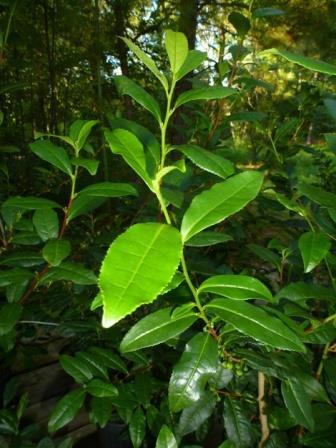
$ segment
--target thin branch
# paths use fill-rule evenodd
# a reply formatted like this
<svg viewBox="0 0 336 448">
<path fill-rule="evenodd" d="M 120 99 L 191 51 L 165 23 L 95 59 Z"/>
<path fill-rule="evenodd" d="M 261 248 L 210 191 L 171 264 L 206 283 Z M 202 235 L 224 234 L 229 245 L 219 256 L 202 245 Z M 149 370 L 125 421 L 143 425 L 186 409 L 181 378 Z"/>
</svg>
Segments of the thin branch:
<svg viewBox="0 0 336 448">
<path fill-rule="evenodd" d="M 262 372 L 258 372 L 258 398 L 259 412 L 259 416 L 261 427 L 261 437 L 260 441 L 258 445 L 259 448 L 263 448 L 265 443 L 269 436 L 270 432 L 267 415 L 264 413 L 266 404 L 264 400 L 265 392 L 265 376 Z"/>
</svg>

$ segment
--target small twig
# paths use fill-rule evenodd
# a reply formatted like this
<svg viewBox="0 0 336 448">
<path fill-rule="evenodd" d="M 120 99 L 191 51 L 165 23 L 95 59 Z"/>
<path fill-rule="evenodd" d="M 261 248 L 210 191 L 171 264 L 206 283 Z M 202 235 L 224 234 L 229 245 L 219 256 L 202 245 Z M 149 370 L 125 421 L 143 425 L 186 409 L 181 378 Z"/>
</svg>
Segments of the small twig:
<svg viewBox="0 0 336 448">
<path fill-rule="evenodd" d="M 265 376 L 262 372 L 258 372 L 258 398 L 259 412 L 259 416 L 261 427 L 261 437 L 260 441 L 258 445 L 259 448 L 263 448 L 265 441 L 269 438 L 270 430 L 268 424 L 268 420 L 267 416 L 264 412 L 265 408 L 265 403 L 264 399 L 265 393 Z"/>
<path fill-rule="evenodd" d="M 49 326 L 58 326 L 61 324 L 50 322 L 35 321 L 25 320 L 20 320 L 19 323 L 24 324 L 44 325 Z"/>
</svg>

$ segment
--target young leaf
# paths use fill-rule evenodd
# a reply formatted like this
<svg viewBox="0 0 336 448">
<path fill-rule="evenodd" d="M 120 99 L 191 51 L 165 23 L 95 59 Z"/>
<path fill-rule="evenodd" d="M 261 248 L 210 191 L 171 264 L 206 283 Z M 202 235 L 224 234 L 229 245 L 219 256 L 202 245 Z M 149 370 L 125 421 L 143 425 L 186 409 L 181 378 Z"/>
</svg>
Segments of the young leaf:
<svg viewBox="0 0 336 448">
<path fill-rule="evenodd" d="M 51 239 L 57 238 L 59 230 L 59 225 L 58 216 L 56 212 L 52 209 L 44 209 L 40 210 L 36 210 L 33 216 L 32 220 L 36 230 L 40 238 L 44 241 Z"/>
<path fill-rule="evenodd" d="M 308 273 L 314 269 L 326 256 L 329 251 L 331 244 L 329 238 L 322 233 L 312 232 L 306 232 L 300 236 L 298 244 L 300 250 L 304 265 L 304 272 Z"/>
<path fill-rule="evenodd" d="M 155 448 L 178 448 L 178 446 L 175 438 L 174 435 L 170 429 L 165 425 L 164 424 L 161 428 L 157 439 Z"/>
<path fill-rule="evenodd" d="M 51 415 L 48 424 L 48 429 L 52 434 L 70 422 L 76 415 L 84 404 L 85 396 L 86 395 L 85 390 L 81 389 L 77 389 L 67 394 L 58 402 Z"/>
<path fill-rule="evenodd" d="M 205 247 L 214 245 L 234 240 L 233 239 L 229 234 L 212 231 L 204 231 L 194 236 L 189 240 L 188 240 L 186 244 L 187 246 L 196 247 Z"/>
<path fill-rule="evenodd" d="M 299 65 L 310 70 L 330 75 L 336 75 L 336 66 L 330 64 L 323 61 L 316 60 L 311 58 L 300 55 L 295 54 L 285 50 L 280 50 L 273 48 L 261 52 L 259 55 L 271 54 L 280 56 L 291 62 Z"/>
<path fill-rule="evenodd" d="M 297 335 L 291 330 L 279 319 L 269 315 L 261 308 L 248 303 L 226 298 L 224 299 L 215 299 L 205 306 L 207 310 L 212 312 L 217 316 L 233 325 L 237 330 L 259 341 L 270 346 L 286 350 L 292 350 L 301 352 L 305 352 L 305 348 Z"/>
<path fill-rule="evenodd" d="M 202 169 L 218 176 L 224 179 L 234 174 L 235 170 L 233 164 L 228 160 L 220 156 L 195 145 L 181 145 L 176 148 L 180 151 L 196 165 Z"/>
<path fill-rule="evenodd" d="M 140 408 L 137 408 L 135 412 L 133 414 L 130 421 L 129 428 L 130 435 L 132 443 L 134 448 L 140 448 L 144 439 L 146 430 L 146 420 L 145 416 L 143 412 Z"/>
<path fill-rule="evenodd" d="M 20 318 L 23 310 L 22 306 L 16 303 L 8 303 L 0 308 L 0 336 L 7 334 L 12 330 L 17 322 Z"/>
<path fill-rule="evenodd" d="M 128 131 L 123 129 L 117 129 L 113 131 L 106 131 L 105 136 L 112 152 L 116 154 L 121 154 L 123 158 L 144 181 L 148 185 L 151 190 L 152 188 L 152 180 L 149 175 L 146 168 L 146 159 L 142 144 L 135 135 Z"/>
<path fill-rule="evenodd" d="M 230 440 L 234 442 L 236 448 L 247 448 L 252 446 L 253 442 L 253 432 L 251 424 L 248 418 L 245 414 L 242 404 L 237 400 L 227 397 L 224 402 L 224 421 L 225 429 Z"/>
<path fill-rule="evenodd" d="M 242 209 L 245 205 L 256 197 L 263 183 L 263 174 L 253 171 L 247 171 L 232 177 L 221 183 L 215 184 L 212 188 L 201 193 L 193 199 L 182 220 L 181 231 L 183 241 L 187 241 L 193 236 L 206 228 L 218 223 L 226 218 Z"/>
<path fill-rule="evenodd" d="M 313 433 L 314 430 L 314 420 L 312 412 L 312 408 L 309 396 L 306 393 L 305 389 L 300 382 L 294 379 L 290 379 L 281 382 L 281 387 L 282 395 L 287 408 L 292 416 L 294 417 L 298 424 L 303 426 Z"/>
<path fill-rule="evenodd" d="M 232 88 L 226 87 L 207 87 L 203 88 L 198 88 L 192 89 L 182 93 L 177 99 L 173 109 L 176 109 L 186 103 L 193 101 L 203 100 L 207 100 L 222 99 L 237 93 L 237 90 Z"/>
<path fill-rule="evenodd" d="M 89 212 L 100 206 L 106 199 L 110 198 L 128 196 L 130 195 L 137 196 L 138 194 L 137 190 L 130 184 L 124 183 L 100 182 L 102 183 L 93 184 L 80 191 L 75 198 L 68 214 L 68 222 L 81 215 Z"/>
<path fill-rule="evenodd" d="M 217 372 L 218 360 L 218 351 L 217 344 L 209 333 L 197 333 L 187 344 L 184 352 L 178 363 L 175 366 L 169 384 L 169 407 L 172 412 L 178 412 L 200 400 L 207 382 Z"/>
<path fill-rule="evenodd" d="M 59 360 L 62 367 L 64 371 L 74 378 L 75 381 L 79 383 L 85 383 L 92 379 L 92 374 L 86 362 L 80 359 L 71 356 L 65 355 L 61 355 Z"/>
<path fill-rule="evenodd" d="M 119 76 L 113 77 L 120 95 L 127 95 L 134 99 L 135 101 L 151 113 L 160 124 L 161 121 L 161 114 L 159 105 L 157 101 L 145 90 L 140 86 L 130 79 L 125 76 L 121 75 Z"/>
<path fill-rule="evenodd" d="M 69 136 L 74 143 L 74 148 L 75 146 L 77 155 L 83 147 L 92 129 L 98 122 L 98 120 L 75 120 L 70 127 Z"/>
<path fill-rule="evenodd" d="M 196 402 L 189 407 L 183 410 L 180 417 L 177 429 L 178 434 L 182 437 L 185 435 L 195 431 L 211 416 L 215 408 L 216 404 L 216 399 L 213 393 L 205 392 L 203 396 Z"/>
<path fill-rule="evenodd" d="M 31 150 L 39 157 L 43 160 L 48 162 L 57 168 L 72 177 L 72 169 L 70 160 L 67 153 L 63 148 L 56 145 L 47 140 L 39 140 L 34 142 L 29 145 Z"/>
<path fill-rule="evenodd" d="M 99 161 L 91 159 L 81 158 L 77 158 L 72 160 L 71 161 L 72 165 L 77 166 L 79 166 L 85 168 L 91 175 L 95 175 L 97 172 L 99 164 Z"/>
<path fill-rule="evenodd" d="M 179 32 L 175 32 L 171 30 L 167 30 L 165 36 L 165 46 L 168 56 L 172 73 L 175 75 L 177 74 L 185 61 L 188 55 L 188 41 L 185 35 Z"/>
<path fill-rule="evenodd" d="M 149 223 L 133 225 L 124 233 L 117 237 L 110 247 L 102 264 L 99 281 L 100 288 L 102 293 L 104 306 L 103 327 L 110 327 L 143 304 L 152 303 L 172 278 L 179 264 L 182 247 L 181 238 L 178 230 L 165 224 Z"/>
<path fill-rule="evenodd" d="M 65 240 L 59 240 L 55 239 L 47 242 L 42 251 L 43 258 L 52 266 L 59 266 L 62 261 L 69 256 L 71 250 L 71 246 L 69 241 Z"/>
<path fill-rule="evenodd" d="M 114 397 L 118 395 L 118 391 L 116 387 L 111 384 L 104 381 L 98 378 L 95 378 L 90 381 L 87 385 L 87 392 L 91 394 L 92 396 L 97 397 Z"/>
<path fill-rule="evenodd" d="M 120 346 L 121 352 L 126 352 L 138 350 L 147 347 L 157 345 L 177 336 L 183 332 L 193 324 L 197 320 L 197 316 L 190 310 L 188 314 L 175 318 L 171 316 L 172 308 L 164 308 L 153 313 L 145 317 L 135 324 L 127 333 L 123 339 Z"/>
<path fill-rule="evenodd" d="M 131 51 L 133 51 L 135 54 L 146 66 L 156 77 L 161 83 L 166 91 L 168 90 L 168 82 L 166 78 L 163 73 L 160 72 L 155 63 L 148 55 L 129 39 L 122 37 L 120 38 L 124 41 Z"/>
<path fill-rule="evenodd" d="M 192 71 L 200 65 L 207 58 L 207 54 L 198 50 L 190 50 L 188 53 L 186 58 L 176 75 L 176 79 L 178 80 L 182 78 L 187 74 Z"/>
<path fill-rule="evenodd" d="M 217 275 L 209 278 L 202 283 L 198 290 L 198 294 L 205 293 L 210 293 L 238 300 L 263 299 L 272 302 L 273 298 L 271 293 L 267 287 L 257 279 L 255 278 L 243 275 Z"/>
</svg>

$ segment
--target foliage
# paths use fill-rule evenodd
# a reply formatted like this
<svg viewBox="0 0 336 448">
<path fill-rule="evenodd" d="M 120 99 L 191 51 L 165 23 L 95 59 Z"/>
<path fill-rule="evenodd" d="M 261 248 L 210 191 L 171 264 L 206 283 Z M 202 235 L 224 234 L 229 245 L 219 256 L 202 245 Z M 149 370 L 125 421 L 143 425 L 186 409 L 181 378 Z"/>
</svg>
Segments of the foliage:
<svg viewBox="0 0 336 448">
<path fill-rule="evenodd" d="M 96 119 L 78 119 L 61 129 L 51 112 L 48 126 L 35 133 L 24 156 L 14 148 L 3 148 L 0 262 L 1 266 L 0 351 L 5 369 L 32 368 L 32 361 L 41 354 L 39 339 L 64 341 L 57 360 L 74 385 L 57 403 L 48 420 L 49 436 L 24 418 L 30 399 L 13 378 L 4 380 L 0 416 L 0 441 L 3 447 L 71 447 L 72 440 L 58 441 L 59 432 L 85 408 L 96 427 L 104 428 L 110 420 L 125 423 L 133 447 L 215 447 L 333 446 L 335 435 L 336 366 L 334 357 L 336 333 L 334 241 L 336 237 L 335 172 L 335 101 L 331 88 L 336 70 L 335 65 L 279 48 L 255 48 L 254 37 L 273 20 L 286 21 L 286 10 L 277 5 L 270 7 L 261 2 L 241 2 L 246 8 L 230 8 L 225 21 L 232 33 L 229 47 L 225 45 L 214 71 L 204 52 L 190 47 L 189 35 L 167 29 L 160 49 L 153 49 L 151 57 L 131 39 L 121 36 L 120 62 L 127 47 L 141 65 L 136 77 L 126 68 L 112 78 L 121 100 L 114 97 L 116 111 L 105 116 L 102 102 L 100 60 L 98 64 Z M 33 172 L 29 185 L 14 184 L 11 168 L 22 163 Z M 10 105 L 4 104 L 3 135 L 11 135 Z M 51 77 L 50 103 L 56 90 Z M 120 10 L 127 14 L 132 2 Z M 11 18 L 16 8 L 7 7 Z"/>
</svg>

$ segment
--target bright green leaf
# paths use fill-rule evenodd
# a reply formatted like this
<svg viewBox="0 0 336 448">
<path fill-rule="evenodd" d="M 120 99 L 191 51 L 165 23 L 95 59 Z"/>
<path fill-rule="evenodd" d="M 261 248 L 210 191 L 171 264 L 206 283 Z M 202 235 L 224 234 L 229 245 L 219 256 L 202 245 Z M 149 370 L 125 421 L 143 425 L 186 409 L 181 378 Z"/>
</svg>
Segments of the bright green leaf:
<svg viewBox="0 0 336 448">
<path fill-rule="evenodd" d="M 85 144 L 88 137 L 92 129 L 98 122 L 98 120 L 77 120 L 72 123 L 69 133 L 69 136 L 74 143 L 76 149 L 77 155 Z"/>
<path fill-rule="evenodd" d="M 192 71 L 205 61 L 207 57 L 207 54 L 198 50 L 190 50 L 188 53 L 186 58 L 176 75 L 176 79 L 179 80 Z"/>
<path fill-rule="evenodd" d="M 182 93 L 177 99 L 173 109 L 176 109 L 186 103 L 193 101 L 204 100 L 209 100 L 222 99 L 232 95 L 239 93 L 235 89 L 227 87 L 205 87 L 203 88 L 195 88 Z"/>
<path fill-rule="evenodd" d="M 175 438 L 174 435 L 170 429 L 165 425 L 164 424 L 161 428 L 157 439 L 155 448 L 178 448 L 178 446 Z"/>
<path fill-rule="evenodd" d="M 167 30 L 165 36 L 165 46 L 168 56 L 172 73 L 176 75 L 179 71 L 183 65 L 188 55 L 188 41 L 185 35 L 179 32 L 175 32 L 171 30 Z"/>
<path fill-rule="evenodd" d="M 243 275 L 217 275 L 209 278 L 202 283 L 198 289 L 198 293 L 210 293 L 238 300 L 261 299 L 271 301 L 273 300 L 272 295 L 268 288 L 256 278 Z"/>
<path fill-rule="evenodd" d="M 91 175 L 95 175 L 97 172 L 99 164 L 99 161 L 91 159 L 81 158 L 77 158 L 72 160 L 71 161 L 72 165 L 77 166 L 79 166 L 85 168 Z"/>
<path fill-rule="evenodd" d="M 99 285 L 103 296 L 104 309 L 103 322 L 103 327 L 110 327 L 143 304 L 150 303 L 156 298 L 172 278 L 179 264 L 182 247 L 180 235 L 177 229 L 167 225 L 154 223 L 145 223 L 132 226 L 112 243 L 102 264 L 99 281 Z"/>
<path fill-rule="evenodd" d="M 186 241 L 194 235 L 207 228 L 222 221 L 229 216 L 239 211 L 246 205 L 256 197 L 263 183 L 263 174 L 253 171 L 247 171 L 231 177 L 222 183 L 215 184 L 212 188 L 201 193 L 193 199 L 183 218 L 181 228 L 182 239 Z"/>
</svg>

